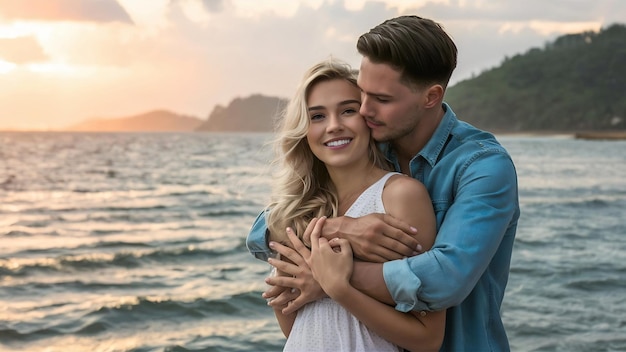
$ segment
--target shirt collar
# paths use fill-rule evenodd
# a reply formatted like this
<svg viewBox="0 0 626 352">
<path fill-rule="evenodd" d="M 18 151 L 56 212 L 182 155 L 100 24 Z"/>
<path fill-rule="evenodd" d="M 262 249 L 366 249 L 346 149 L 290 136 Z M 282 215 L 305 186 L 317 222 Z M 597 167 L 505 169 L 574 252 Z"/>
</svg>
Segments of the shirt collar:
<svg viewBox="0 0 626 352">
<path fill-rule="evenodd" d="M 443 102 L 442 106 L 445 111 L 445 113 L 441 121 L 432 136 L 427 143 L 417 155 L 421 156 L 433 167 L 448 140 L 457 121 L 456 115 L 455 114 L 447 103 Z M 380 143 L 380 148 L 389 161 L 391 161 L 398 169 L 397 156 L 390 143 L 386 142 L 381 144 Z"/>
</svg>

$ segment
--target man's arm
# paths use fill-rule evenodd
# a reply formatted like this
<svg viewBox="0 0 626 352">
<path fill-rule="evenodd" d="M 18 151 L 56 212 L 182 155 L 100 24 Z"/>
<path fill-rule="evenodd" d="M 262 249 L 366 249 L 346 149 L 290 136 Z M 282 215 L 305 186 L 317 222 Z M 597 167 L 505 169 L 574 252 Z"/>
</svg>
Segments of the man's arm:
<svg viewBox="0 0 626 352">
<path fill-rule="evenodd" d="M 371 214 L 357 219 L 348 217 L 343 217 L 327 219 L 324 228 L 324 237 L 331 238 L 339 237 L 348 239 L 355 250 L 355 256 L 360 250 L 362 259 L 380 262 L 417 254 L 422 251 L 422 246 L 414 236 L 418 230 L 411 226 L 386 214 Z M 372 277 L 369 267 L 363 267 L 374 263 L 355 262 L 355 273 L 351 281 L 355 287 L 380 301 L 393 304 L 389 292 L 385 287 L 382 275 L 382 264 L 377 266 L 380 275 Z M 263 298 L 272 299 L 271 305 L 282 306 L 285 302 L 294 301 L 299 294 L 303 293 L 305 297 L 319 297 L 315 291 L 307 292 L 307 287 L 316 287 L 311 283 L 306 284 L 285 278 L 280 283 L 272 279 L 267 283 L 273 286 L 263 293 Z M 258 259 L 266 261 L 273 253 L 267 242 L 267 230 L 265 212 L 262 212 L 256 219 L 247 237 L 246 244 L 249 251 Z M 284 310 L 287 314 L 295 311 L 308 302 L 307 300 L 299 300 Z M 298 292 L 291 292 L 284 287 L 296 288 Z"/>
<path fill-rule="evenodd" d="M 445 218 L 440 227 L 433 248 L 424 254 L 405 259 L 388 262 L 383 265 L 383 275 L 387 288 L 397 305 L 396 309 L 403 311 L 416 310 L 442 310 L 461 303 L 472 290 L 495 256 L 503 263 L 503 270 L 508 270 L 512 249 L 513 238 L 502 241 L 506 234 L 513 236 L 515 231 L 507 231 L 510 227 L 514 227 L 519 212 L 517 186 L 517 178 L 512 161 L 504 152 L 492 152 L 483 155 L 461 171 L 453 202 L 445 214 Z M 498 284 L 505 284 L 508 274 L 498 275 Z"/>
<path fill-rule="evenodd" d="M 246 241 L 246 245 L 250 253 L 258 259 L 261 260 L 266 261 L 272 256 L 272 252 L 269 247 L 267 241 L 267 234 L 268 234 L 266 222 L 266 210 L 258 215 L 247 237 Z"/>
<path fill-rule="evenodd" d="M 355 256 L 360 259 L 373 262 L 382 262 L 417 254 L 422 251 L 422 246 L 415 237 L 418 230 L 406 223 L 385 214 L 372 214 L 360 218 L 340 217 L 328 219 L 324 228 L 323 236 L 329 239 L 337 237 L 348 239 L 351 243 Z M 266 218 L 267 209 L 257 216 L 246 239 L 246 245 L 250 253 L 258 259 L 265 261 L 272 256 L 273 251 L 269 248 Z"/>
<path fill-rule="evenodd" d="M 340 238 L 347 239 L 350 243 L 355 257 L 364 261 L 380 263 L 421 253 L 423 248 L 416 236 L 418 232 L 417 228 L 388 214 L 370 214 L 365 216 L 357 218 L 345 217 L 328 218 L 323 229 L 323 237 L 329 240 L 333 238 Z"/>
<path fill-rule="evenodd" d="M 394 177 L 389 180 L 382 195 L 385 211 L 396 219 L 402 219 L 419 225 L 420 232 L 414 236 L 424 246 L 425 251 L 432 248 L 436 235 L 436 220 L 431 200 L 427 190 L 423 184 L 409 177 Z M 360 262 L 355 262 L 350 282 L 352 286 L 383 303 L 395 305 L 395 301 L 386 286 L 383 274 L 383 265 L 378 263 Z"/>
</svg>

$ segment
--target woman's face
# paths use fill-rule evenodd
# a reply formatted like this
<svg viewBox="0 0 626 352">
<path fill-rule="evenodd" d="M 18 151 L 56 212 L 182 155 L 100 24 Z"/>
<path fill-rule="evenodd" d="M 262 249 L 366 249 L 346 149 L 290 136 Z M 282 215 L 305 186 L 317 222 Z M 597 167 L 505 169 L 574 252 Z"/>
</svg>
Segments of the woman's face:
<svg viewBox="0 0 626 352">
<path fill-rule="evenodd" d="M 307 100 L 307 106 L 310 122 L 307 134 L 307 141 L 311 150 L 316 157 L 326 164 L 327 168 L 348 166 L 354 163 L 367 161 L 370 138 L 370 131 L 359 111 L 361 103 L 359 89 L 348 81 L 343 79 L 333 79 L 317 82 L 310 90 Z"/>
</svg>

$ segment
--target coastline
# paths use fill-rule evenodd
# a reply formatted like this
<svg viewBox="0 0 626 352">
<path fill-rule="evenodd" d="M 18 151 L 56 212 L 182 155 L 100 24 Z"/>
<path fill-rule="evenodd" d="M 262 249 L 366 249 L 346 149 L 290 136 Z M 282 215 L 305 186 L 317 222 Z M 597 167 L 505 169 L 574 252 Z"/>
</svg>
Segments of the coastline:
<svg viewBox="0 0 626 352">
<path fill-rule="evenodd" d="M 569 138 L 589 140 L 626 140 L 626 130 L 608 131 L 574 131 L 560 130 L 515 131 L 483 129 L 497 136 L 535 137 L 550 137 Z M 260 134 L 273 133 L 273 131 L 214 131 L 210 132 L 206 131 L 184 130 L 165 130 L 161 131 L 147 130 L 123 130 L 90 131 L 52 130 L 28 130 L 6 129 L 0 129 L 0 133 L 74 133 L 81 134 L 85 133 L 98 134 L 124 133 L 133 134 L 148 134 L 191 133 L 189 134 L 202 133 L 229 134 L 237 134 L 241 133 L 246 134 L 252 133 L 253 134 L 259 133 Z"/>
<path fill-rule="evenodd" d="M 601 131 L 597 132 L 578 132 L 574 134 L 575 139 L 598 140 L 626 140 L 626 131 Z"/>
<path fill-rule="evenodd" d="M 546 131 L 504 131 L 492 130 L 491 133 L 502 136 L 515 136 L 538 137 L 560 137 L 589 140 L 626 140 L 626 130 L 612 131 L 558 131 L 554 130 Z"/>
</svg>

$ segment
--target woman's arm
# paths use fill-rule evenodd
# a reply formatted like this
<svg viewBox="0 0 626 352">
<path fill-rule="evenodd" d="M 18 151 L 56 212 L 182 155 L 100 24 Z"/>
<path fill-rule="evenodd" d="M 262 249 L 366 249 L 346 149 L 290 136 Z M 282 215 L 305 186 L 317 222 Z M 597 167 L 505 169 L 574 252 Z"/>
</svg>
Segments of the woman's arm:
<svg viewBox="0 0 626 352">
<path fill-rule="evenodd" d="M 400 312 L 388 305 L 382 303 L 353 287 L 350 282 L 353 266 L 352 252 L 350 244 L 347 240 L 337 238 L 329 241 L 320 236 L 325 220 L 320 219 L 315 226 L 311 235 L 312 246 L 310 264 L 314 277 L 328 295 L 340 304 L 371 329 L 387 340 L 409 350 L 438 350 L 443 340 L 445 324 L 445 311 L 429 312 Z M 434 242 L 436 230 L 436 220 L 428 192 L 422 184 L 411 178 L 404 176 L 394 176 L 387 183 L 383 192 L 383 203 L 388 214 L 400 220 L 417 225 L 420 229 L 418 240 L 428 250 Z"/>
<path fill-rule="evenodd" d="M 270 240 L 270 247 L 280 255 L 275 259 L 274 257 L 268 258 L 268 262 L 276 269 L 276 275 L 271 275 L 265 279 L 265 283 L 281 290 L 268 295 L 269 290 L 262 295 L 268 300 L 268 305 L 273 308 L 282 331 L 287 338 L 295 320 L 297 309 L 289 309 L 293 306 L 301 307 L 309 302 L 315 301 L 323 297 L 327 297 L 318 283 L 316 282 L 310 269 L 304 258 L 299 252 L 309 252 L 302 242 L 296 242 L 297 250 Z M 287 232 L 297 239 L 289 228 Z"/>
<path fill-rule="evenodd" d="M 349 285 L 337 285 L 333 291 L 329 293 L 331 297 L 354 315 L 359 320 L 382 337 L 389 341 L 410 351 L 438 351 L 443 341 L 445 324 L 445 311 L 425 312 L 423 317 L 419 312 L 412 311 L 407 313 L 400 312 L 389 306 L 370 297 Z"/>
<path fill-rule="evenodd" d="M 424 315 L 415 312 L 403 313 L 366 295 L 350 285 L 349 280 L 352 270 L 352 252 L 348 240 L 336 238 L 329 241 L 319 235 L 325 219 L 321 218 L 316 224 L 312 233 L 312 247 L 310 259 L 310 264 L 315 278 L 330 297 L 340 304 L 367 326 L 382 337 L 391 342 L 412 351 L 436 351 L 440 348 L 443 338 L 445 322 L 445 311 L 429 312 Z"/>
</svg>

